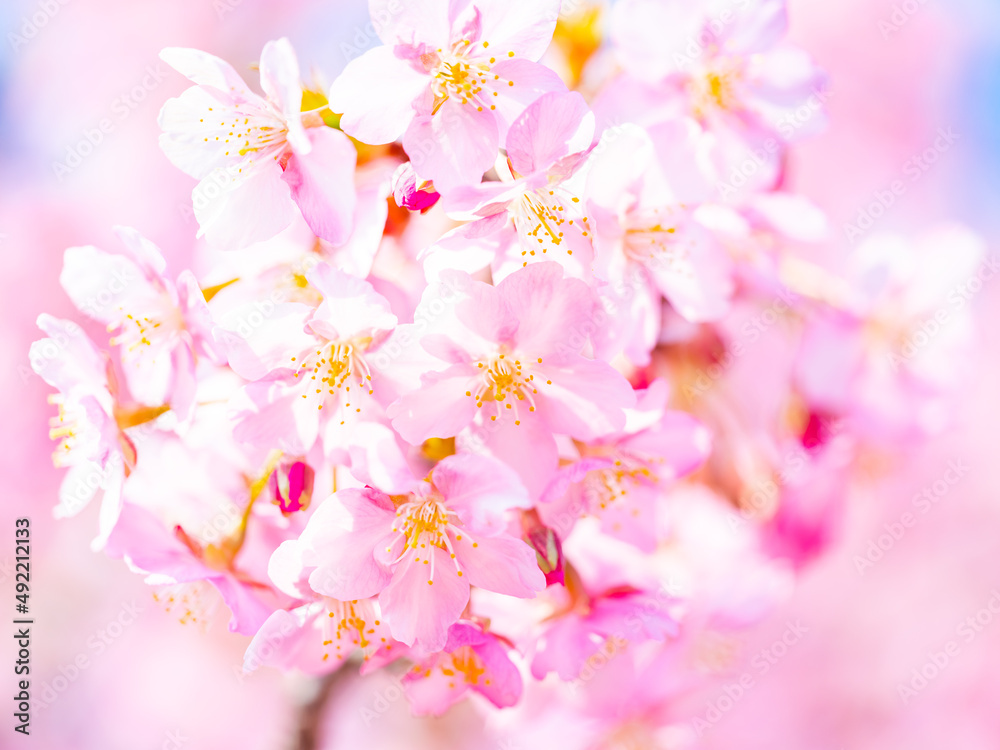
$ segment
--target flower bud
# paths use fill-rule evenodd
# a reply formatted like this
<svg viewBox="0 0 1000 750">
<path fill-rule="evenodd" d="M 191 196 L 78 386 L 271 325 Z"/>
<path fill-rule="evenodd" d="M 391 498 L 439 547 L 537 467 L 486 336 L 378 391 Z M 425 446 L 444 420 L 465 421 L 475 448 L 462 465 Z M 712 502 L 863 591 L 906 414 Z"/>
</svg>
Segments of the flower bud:
<svg viewBox="0 0 1000 750">
<path fill-rule="evenodd" d="M 273 502 L 279 506 L 284 514 L 288 514 L 307 509 L 310 502 L 314 479 L 314 470 L 303 461 L 291 459 L 283 459 L 270 475 L 269 484 L 274 497 Z"/>
</svg>

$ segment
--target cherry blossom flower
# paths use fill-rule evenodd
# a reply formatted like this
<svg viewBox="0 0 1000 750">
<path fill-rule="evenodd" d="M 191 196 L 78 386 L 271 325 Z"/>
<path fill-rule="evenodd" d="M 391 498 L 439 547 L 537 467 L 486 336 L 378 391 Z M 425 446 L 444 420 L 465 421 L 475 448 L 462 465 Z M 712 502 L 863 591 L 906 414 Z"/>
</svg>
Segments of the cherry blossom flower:
<svg viewBox="0 0 1000 750">
<path fill-rule="evenodd" d="M 396 317 L 390 312 L 388 302 L 366 282 L 321 263 L 306 274 L 305 279 L 322 297 L 318 307 L 298 302 L 269 303 L 265 309 L 253 304 L 230 312 L 221 321 L 217 336 L 226 343 L 230 366 L 250 382 L 233 401 L 237 424 L 234 432 L 240 441 L 264 445 L 276 444 L 284 451 L 301 455 L 309 451 L 322 431 L 326 451 L 349 448 L 349 432 L 359 420 L 377 419 L 384 411 L 376 396 L 378 372 L 373 373 L 366 359 L 376 350 L 396 325 Z"/>
<path fill-rule="evenodd" d="M 366 661 L 380 648 L 392 645 L 387 628 L 378 616 L 376 603 L 372 600 L 342 602 L 326 597 L 316 597 L 316 600 L 290 610 L 275 610 L 259 629 L 247 649 L 244 659 L 244 672 L 252 672 L 261 666 L 270 666 L 284 670 L 297 669 L 309 674 L 320 675 L 335 671 L 360 649 Z"/>
<path fill-rule="evenodd" d="M 51 420 L 50 438 L 60 441 L 52 459 L 56 466 L 69 469 L 61 484 L 55 515 L 59 518 L 75 516 L 88 505 L 99 490 L 103 491 L 98 536 L 93 542 L 95 549 L 102 548 L 118 520 L 123 484 L 137 460 L 136 446 L 126 430 L 147 423 L 161 415 L 166 408 L 150 408 L 128 402 L 120 393 L 110 361 L 76 324 L 44 314 L 38 317 L 38 326 L 49 336 L 32 344 L 30 356 L 33 368 L 47 383 L 59 390 L 48 400 L 58 406 L 59 414 Z"/>
<path fill-rule="evenodd" d="M 338 245 L 351 235 L 356 197 L 353 180 L 357 152 L 346 135 L 326 125 L 319 111 L 302 112 L 303 93 L 297 59 L 287 38 L 267 43 L 261 55 L 260 80 L 265 98 L 251 91 L 231 65 L 207 53 L 192 49 L 170 48 L 161 51 L 162 59 L 197 85 L 165 104 L 160 114 L 161 147 L 174 165 L 201 181 L 193 193 L 194 210 L 200 226 L 199 234 L 223 249 L 236 250 L 277 235 L 293 221 L 296 205 L 315 235 Z"/>
<path fill-rule="evenodd" d="M 785 143 L 789 139 L 817 132 L 824 124 L 825 77 L 802 50 L 780 43 L 787 30 L 786 0 L 754 0 L 719 9 L 708 3 L 667 3 L 656 0 L 624 0 L 614 5 L 610 33 L 625 72 L 607 87 L 595 107 L 602 122 L 633 122 L 644 125 L 680 117 L 693 119 L 710 136 L 707 142 L 711 153 L 711 177 L 728 184 L 749 159 L 755 163 L 746 183 L 757 190 L 774 188 L 781 173 Z M 794 114 L 803 106 L 811 114 L 805 119 Z"/>
<path fill-rule="evenodd" d="M 168 405 L 182 421 L 190 415 L 196 382 L 197 357 L 216 358 L 211 332 L 211 315 L 195 277 L 190 271 L 181 272 L 175 285 L 164 276 L 166 263 L 159 249 L 133 229 L 118 226 L 116 233 L 124 245 L 125 253 L 112 254 L 91 246 L 66 249 L 61 280 L 64 289 L 81 311 L 106 325 L 114 335 L 111 342 L 119 348 L 125 380 L 132 395 L 141 403 L 153 407 Z"/>
<path fill-rule="evenodd" d="M 726 312 L 733 289 L 731 262 L 710 231 L 697 220 L 695 203 L 702 192 L 695 164 L 683 164 L 675 155 L 691 148 L 690 131 L 680 123 L 653 126 L 648 133 L 637 126 L 626 125 L 603 134 L 589 169 L 587 187 L 587 204 L 593 226 L 596 251 L 596 275 L 605 282 L 600 289 L 616 310 L 616 328 L 608 332 L 608 338 L 620 345 L 629 360 L 639 365 L 646 365 L 662 326 L 662 299 L 666 299 L 683 318 L 697 322 L 718 319 Z"/>
<path fill-rule="evenodd" d="M 540 97 L 511 125 L 506 142 L 507 160 L 497 165 L 502 181 L 466 186 L 455 190 L 446 197 L 445 204 L 453 218 L 471 218 L 469 223 L 445 235 L 427 254 L 425 267 L 430 277 L 440 268 L 458 268 L 472 272 L 489 265 L 496 280 L 501 280 L 515 270 L 533 262 L 554 261 L 564 266 L 570 275 L 589 280 L 593 258 L 591 231 L 581 198 L 583 186 L 579 173 L 589 152 L 594 135 L 594 118 L 580 94 L 553 92 Z"/>
<path fill-rule="evenodd" d="M 445 646 L 449 627 L 457 621 L 468 604 L 470 585 L 511 596 L 529 598 L 546 585 L 535 561 L 535 552 L 525 543 L 505 532 L 504 511 L 529 505 L 529 498 L 514 473 L 502 464 L 480 456 L 458 455 L 443 459 L 423 482 L 414 480 L 409 493 L 390 496 L 374 488 L 341 490 L 316 509 L 300 539 L 282 544 L 272 565 L 275 575 L 286 580 L 301 580 L 306 573 L 312 591 L 344 602 L 378 596 L 381 613 L 395 639 L 409 646 L 415 643 L 429 651 L 439 651 Z"/>
<path fill-rule="evenodd" d="M 795 382 L 811 408 L 822 414 L 846 416 L 859 423 L 859 431 L 875 440 L 910 438 L 939 431 L 948 423 L 950 395 L 966 375 L 959 364 L 974 342 L 969 304 L 971 287 L 994 274 L 987 262 L 983 241 L 961 226 L 939 226 L 913 244 L 895 235 L 876 235 L 858 246 L 850 259 L 848 288 L 831 278 L 824 293 L 837 304 L 817 311 L 806 328 L 796 363 Z"/>
<path fill-rule="evenodd" d="M 624 427 L 624 408 L 633 405 L 634 395 L 626 380 L 606 363 L 586 358 L 582 353 L 594 324 L 596 299 L 585 283 L 563 277 L 563 270 L 557 263 L 531 264 L 493 287 L 456 271 L 442 273 L 442 283 L 429 286 L 420 305 L 433 311 L 445 296 L 450 301 L 443 314 L 426 316 L 432 323 L 418 340 L 420 383 L 387 410 L 394 428 L 409 442 L 418 443 L 429 437 L 452 437 L 477 418 L 538 425 L 551 433 L 563 433 L 585 441 Z M 420 326 L 401 327 L 399 338 L 415 337 Z"/>
<path fill-rule="evenodd" d="M 383 45 L 351 61 L 329 91 L 330 108 L 344 113 L 340 124 L 346 133 L 367 144 L 389 143 L 400 138 L 418 174 L 444 193 L 460 185 L 477 183 L 493 163 L 509 127 L 527 105 L 543 93 L 565 88 L 556 74 L 537 62 L 550 42 L 558 16 L 560 0 L 483 0 L 451 2 L 433 0 L 396 7 L 391 0 L 368 0 L 373 21 Z"/>
<path fill-rule="evenodd" d="M 419 660 L 403 677 L 403 685 L 415 715 L 440 715 L 471 691 L 483 696 L 498 708 L 511 707 L 519 701 L 523 688 L 522 676 L 507 654 L 509 647 L 496 636 L 474 623 L 459 621 L 448 630 L 448 638 L 443 650 Z"/>
<path fill-rule="evenodd" d="M 669 391 L 667 384 L 661 379 L 637 394 L 638 403 L 634 409 L 627 410 L 627 424 L 621 432 L 599 438 L 589 443 L 576 442 L 577 456 L 565 463 L 542 497 L 539 509 L 540 516 L 563 538 L 568 535 L 580 514 L 591 514 L 600 518 L 604 532 L 629 542 L 650 553 L 656 546 L 657 510 L 670 483 L 697 469 L 708 455 L 711 443 L 709 431 L 686 412 L 666 410 L 666 401 Z"/>
<path fill-rule="evenodd" d="M 172 611 L 174 603 L 181 610 L 179 618 L 182 622 L 197 622 L 206 614 L 202 609 L 205 605 L 199 600 L 204 596 L 196 584 L 206 582 L 217 590 L 233 614 L 228 625 L 231 631 L 247 635 L 256 633 L 274 610 L 278 602 L 269 584 L 249 578 L 234 566 L 234 558 L 242 543 L 242 530 L 236 540 L 228 539 L 219 544 L 202 545 L 179 525 L 170 533 L 151 511 L 131 503 L 125 503 L 118 523 L 108 541 L 108 555 L 123 558 L 132 571 L 145 574 L 147 584 L 166 587 L 161 597 Z"/>
</svg>

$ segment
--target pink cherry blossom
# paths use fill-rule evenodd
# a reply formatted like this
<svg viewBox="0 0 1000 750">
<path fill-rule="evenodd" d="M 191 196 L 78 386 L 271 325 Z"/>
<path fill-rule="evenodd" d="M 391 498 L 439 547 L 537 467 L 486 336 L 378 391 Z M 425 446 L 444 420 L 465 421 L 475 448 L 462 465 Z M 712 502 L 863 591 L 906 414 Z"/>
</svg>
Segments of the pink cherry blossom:
<svg viewBox="0 0 1000 750">
<path fill-rule="evenodd" d="M 702 191 L 695 164 L 683 164 L 675 155 L 693 150 L 689 130 L 680 123 L 653 126 L 648 133 L 637 126 L 627 125 L 605 132 L 595 152 L 588 175 L 587 204 L 594 230 L 597 276 L 605 282 L 599 289 L 616 311 L 617 330 L 608 331 L 609 338 L 636 365 L 646 365 L 662 325 L 662 302 L 664 298 L 685 319 L 698 322 L 720 318 L 726 312 L 733 289 L 731 261 L 710 231 L 696 219 L 697 201 Z"/>
<path fill-rule="evenodd" d="M 709 454 L 711 443 L 709 431 L 685 412 L 666 410 L 668 387 L 664 381 L 655 381 L 648 389 L 638 392 L 636 408 L 627 410 L 627 423 L 622 431 L 586 443 L 576 442 L 577 457 L 564 459 L 564 465 L 541 498 L 540 515 L 563 538 L 569 534 L 579 515 L 589 514 L 599 517 L 605 533 L 632 543 L 646 551 L 652 551 L 656 547 L 657 510 L 670 483 L 697 469 Z"/>
<path fill-rule="evenodd" d="M 647 124 L 680 117 L 693 119 L 709 135 L 711 166 L 707 172 L 722 183 L 729 183 L 749 159 L 755 163 L 747 183 L 753 188 L 775 188 L 781 172 L 785 141 L 819 131 L 824 124 L 825 78 L 803 51 L 780 43 L 787 29 L 786 0 L 754 0 L 716 9 L 710 4 L 665 3 L 658 0 L 624 0 L 615 5 L 611 25 L 612 38 L 625 72 L 607 87 L 595 107 L 602 121 Z M 810 114 L 804 118 L 795 114 L 802 107 Z"/>
<path fill-rule="evenodd" d="M 446 197 L 445 204 L 453 217 L 472 219 L 469 223 L 447 234 L 428 253 L 424 264 L 430 276 L 439 268 L 459 268 L 472 272 L 489 265 L 496 280 L 501 280 L 515 270 L 533 262 L 554 261 L 563 265 L 572 276 L 590 280 L 593 257 L 590 226 L 581 199 L 583 188 L 580 172 L 594 138 L 594 118 L 582 97 L 576 93 L 553 92 L 540 97 L 511 125 L 506 141 L 507 161 L 497 165 L 502 181 L 466 186 L 455 190 Z"/>
<path fill-rule="evenodd" d="M 201 181 L 193 193 L 194 210 L 202 233 L 213 244 L 233 251 L 275 236 L 292 223 L 296 206 L 315 235 L 338 245 L 351 235 L 356 197 L 353 180 L 357 152 L 345 134 L 326 126 L 318 111 L 300 112 L 303 92 L 297 58 L 287 38 L 267 43 L 261 55 L 260 81 L 265 97 L 252 92 L 231 65 L 203 51 L 168 47 L 161 54 L 161 58 L 197 85 L 165 104 L 160 114 L 161 147 L 174 165 Z"/>
<path fill-rule="evenodd" d="M 443 459 L 423 482 L 414 480 L 409 493 L 390 496 L 374 488 L 340 490 L 317 509 L 299 540 L 284 543 L 272 563 L 273 575 L 296 582 L 308 574 L 308 585 L 316 593 L 345 602 L 377 595 L 382 615 L 396 640 L 432 651 L 444 648 L 449 627 L 458 620 L 468 603 L 470 585 L 515 597 L 530 598 L 546 584 L 535 560 L 535 553 L 527 544 L 505 532 L 505 511 L 529 505 L 528 496 L 514 473 L 502 464 L 480 456 L 458 455 Z"/>
<path fill-rule="evenodd" d="M 371 600 L 343 602 L 319 596 L 317 600 L 289 610 L 275 610 L 259 629 L 247 649 L 244 659 L 244 671 L 251 672 L 262 666 L 270 666 L 284 670 L 297 669 L 310 674 L 326 674 L 339 668 L 360 649 L 366 662 L 379 648 L 393 648 L 387 628 L 378 616 L 375 602 Z"/>
<path fill-rule="evenodd" d="M 826 292 L 838 305 L 816 311 L 804 333 L 794 380 L 811 407 L 818 413 L 845 416 L 864 425 L 863 433 L 876 440 L 908 438 L 940 431 L 948 422 L 950 394 L 966 375 L 957 364 L 974 341 L 968 304 L 968 288 L 982 277 L 993 276 L 982 241 L 963 227 L 948 225 L 936 228 L 912 244 L 895 235 L 876 235 L 860 244 L 849 260 L 849 286 L 831 279 Z"/>
<path fill-rule="evenodd" d="M 250 382 L 233 401 L 237 424 L 234 431 L 239 441 L 264 445 L 276 442 L 282 449 L 295 454 L 308 453 L 322 432 L 324 446 L 328 451 L 348 449 L 350 431 L 358 421 L 376 419 L 384 412 L 376 394 L 379 387 L 378 372 L 373 372 L 366 359 L 376 351 L 397 323 L 387 301 L 366 282 L 321 263 L 307 273 L 306 278 L 323 299 L 317 308 L 298 302 L 254 304 L 234 310 L 222 318 L 217 335 L 225 344 L 232 369 Z"/>
<path fill-rule="evenodd" d="M 69 469 L 60 486 L 59 504 L 55 509 L 56 517 L 73 517 L 89 504 L 100 489 L 103 494 L 99 520 L 100 528 L 93 547 L 102 548 L 117 521 L 121 508 L 122 488 L 127 475 L 137 461 L 136 447 L 126 430 L 137 425 L 142 425 L 159 416 L 164 409 L 149 409 L 122 399 L 110 361 L 93 343 L 78 325 L 43 314 L 38 319 L 38 326 L 49 336 L 32 344 L 30 356 L 33 368 L 48 383 L 59 390 L 48 399 L 58 406 L 59 414 L 50 420 L 50 438 L 60 441 L 52 459 L 56 466 Z"/>
<path fill-rule="evenodd" d="M 625 421 L 624 408 L 631 406 L 635 398 L 626 380 L 606 363 L 585 357 L 582 353 L 601 313 L 591 290 L 579 280 L 563 278 L 563 270 L 556 262 L 530 264 L 493 287 L 454 270 L 442 274 L 442 282 L 429 286 L 420 305 L 431 311 L 443 304 L 444 312 L 427 316 L 431 326 L 402 326 L 397 341 L 417 338 L 413 345 L 421 384 L 402 396 L 387 412 L 395 429 L 411 444 L 433 437 L 452 437 L 475 420 L 499 421 L 568 435 L 584 441 L 623 428 Z"/>
<path fill-rule="evenodd" d="M 523 688 L 522 676 L 507 654 L 509 647 L 496 636 L 474 623 L 459 621 L 448 630 L 448 638 L 443 650 L 419 660 L 403 677 L 403 685 L 414 713 L 418 715 L 440 715 L 471 691 L 483 696 L 498 708 L 511 707 L 519 701 Z"/>
<path fill-rule="evenodd" d="M 196 383 L 196 365 L 199 357 L 216 358 L 211 333 L 211 315 L 195 277 L 190 271 L 182 272 L 174 283 L 164 276 L 166 263 L 159 249 L 133 229 L 120 227 L 115 230 L 124 247 L 125 253 L 112 254 L 92 246 L 67 248 L 60 280 L 64 289 L 79 309 L 87 315 L 105 324 L 114 335 L 111 343 L 119 348 L 125 380 L 133 397 L 146 406 L 168 405 L 182 420 L 190 415 Z"/>
<path fill-rule="evenodd" d="M 233 566 L 233 552 L 225 544 L 204 546 L 177 525 L 172 534 L 150 511 L 131 503 L 124 503 L 119 521 L 109 539 L 107 550 L 109 555 L 123 558 L 133 571 L 145 574 L 147 584 L 168 587 L 167 596 L 184 597 L 189 590 L 193 598 L 178 603 L 184 608 L 180 619 L 193 621 L 202 614 L 194 600 L 199 595 L 194 584 L 205 581 L 217 590 L 231 611 L 229 630 L 247 635 L 256 633 L 281 601 L 267 583 L 250 578 Z"/>
<path fill-rule="evenodd" d="M 525 107 L 544 92 L 565 88 L 556 74 L 537 62 L 551 39 L 559 13 L 560 0 L 474 0 L 429 0 L 397 6 L 390 0 L 369 0 L 372 20 L 384 46 L 374 48 L 351 62 L 330 89 L 330 107 L 344 114 L 340 124 L 347 133 L 365 143 L 384 144 L 400 138 L 418 174 L 444 193 L 460 185 L 477 183 L 493 163 L 508 128 Z"/>
</svg>

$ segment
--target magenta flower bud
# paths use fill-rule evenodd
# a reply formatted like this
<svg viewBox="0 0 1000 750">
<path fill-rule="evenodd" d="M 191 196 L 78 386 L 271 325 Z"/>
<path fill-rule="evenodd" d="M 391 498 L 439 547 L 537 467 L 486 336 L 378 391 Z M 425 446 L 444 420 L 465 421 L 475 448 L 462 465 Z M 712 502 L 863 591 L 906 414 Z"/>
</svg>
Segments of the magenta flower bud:
<svg viewBox="0 0 1000 750">
<path fill-rule="evenodd" d="M 397 169 L 392 178 L 393 196 L 397 205 L 412 211 L 426 212 L 439 201 L 440 195 L 434 189 L 432 183 L 419 180 L 410 162 L 406 162 Z"/>
<path fill-rule="evenodd" d="M 308 509 L 314 480 L 314 471 L 306 462 L 295 460 L 282 460 L 272 473 L 269 482 L 275 504 L 279 505 L 283 513 L 287 514 Z"/>
<path fill-rule="evenodd" d="M 531 512 L 524 515 L 525 538 L 529 545 L 535 550 L 538 564 L 545 576 L 547 586 L 557 583 L 565 584 L 564 569 L 564 560 L 560 540 L 554 530 L 543 525 L 535 512 Z"/>
</svg>

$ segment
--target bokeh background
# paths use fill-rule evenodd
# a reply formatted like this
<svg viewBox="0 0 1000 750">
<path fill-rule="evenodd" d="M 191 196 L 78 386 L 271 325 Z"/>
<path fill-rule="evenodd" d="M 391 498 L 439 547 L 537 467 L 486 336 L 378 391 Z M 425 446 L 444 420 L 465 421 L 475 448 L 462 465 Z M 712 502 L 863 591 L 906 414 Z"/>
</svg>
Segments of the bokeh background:
<svg viewBox="0 0 1000 750">
<path fill-rule="evenodd" d="M 185 82 L 156 57 L 164 46 L 193 46 L 213 52 L 247 72 L 267 40 L 288 35 L 317 83 L 332 81 L 354 50 L 372 46 L 364 0 L 3 0 L 0 11 L 0 473 L 0 621 L 13 611 L 14 518 L 29 515 L 33 527 L 32 684 L 50 705 L 33 716 L 31 738 L 15 736 L 9 703 L 0 712 L 0 746 L 77 750 L 212 749 L 277 750 L 291 746 L 310 684 L 267 670 L 242 679 L 238 670 L 247 641 L 216 627 L 207 631 L 181 625 L 152 600 L 150 589 L 120 563 L 89 551 L 97 508 L 58 524 L 50 517 L 60 476 L 50 459 L 48 387 L 31 372 L 27 354 L 38 312 L 76 316 L 57 282 L 64 248 L 75 244 L 113 245 L 112 225 L 133 225 L 160 245 L 174 270 L 190 265 L 197 226 L 188 209 L 192 181 L 170 165 L 157 147 L 156 116 L 164 100 L 181 92 Z M 1000 586 L 1000 402 L 1000 283 L 998 277 L 974 300 L 981 329 L 977 371 L 956 405 L 956 428 L 889 464 L 873 456 L 870 482 L 852 495 L 842 535 L 824 557 L 803 571 L 793 597 L 737 646 L 748 655 L 776 641 L 791 620 L 809 631 L 706 735 L 703 746 L 731 750 L 865 750 L 872 748 L 995 750 L 1000 746 L 1000 617 L 982 626 L 970 641 L 955 635 L 960 624 L 986 606 Z M 993 254 L 1000 246 L 1000 4 L 995 0 L 790 0 L 792 41 L 807 49 L 832 76 L 828 132 L 793 149 L 788 187 L 811 198 L 828 213 L 834 231 L 829 253 L 846 254 L 850 247 L 842 228 L 949 127 L 958 138 L 878 222 L 878 229 L 916 234 L 943 221 L 960 219 L 986 238 Z M 326 747 L 465 747 L 459 715 L 448 722 L 411 722 L 404 700 L 369 725 L 358 710 L 381 688 L 377 681 L 338 683 Z M 952 460 L 970 469 L 876 564 L 859 573 L 855 558 L 911 505 L 912 497 L 941 478 Z M 961 649 L 923 691 L 904 704 L 897 687 L 953 639 Z M 0 696 L 14 688 L 12 638 L 0 636 Z M 81 146 L 105 118 L 112 127 L 92 148 Z M 512 734 L 507 748 L 531 748 Z"/>
</svg>

